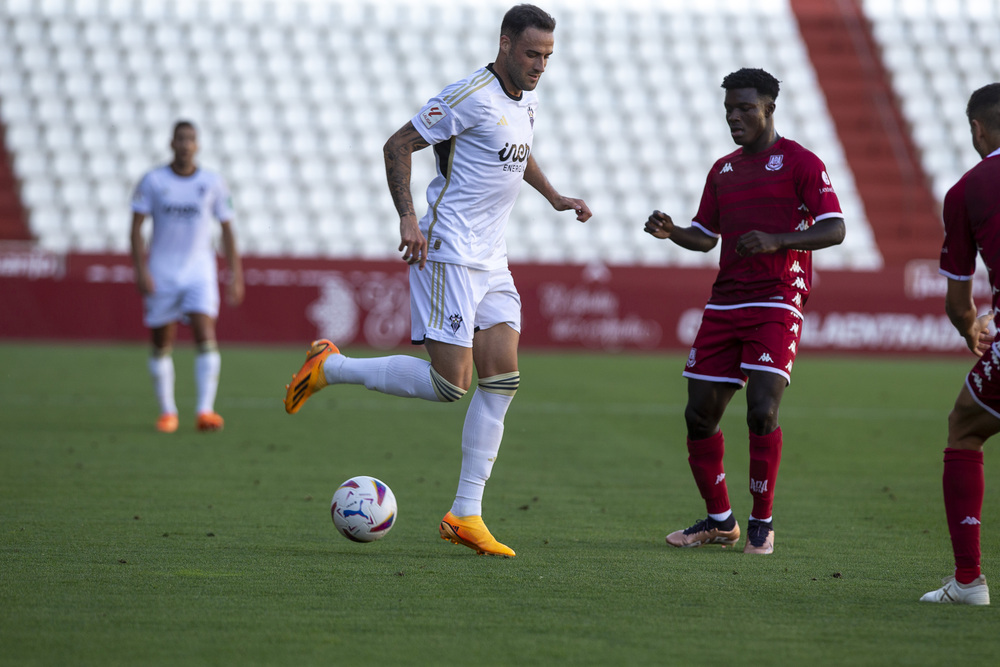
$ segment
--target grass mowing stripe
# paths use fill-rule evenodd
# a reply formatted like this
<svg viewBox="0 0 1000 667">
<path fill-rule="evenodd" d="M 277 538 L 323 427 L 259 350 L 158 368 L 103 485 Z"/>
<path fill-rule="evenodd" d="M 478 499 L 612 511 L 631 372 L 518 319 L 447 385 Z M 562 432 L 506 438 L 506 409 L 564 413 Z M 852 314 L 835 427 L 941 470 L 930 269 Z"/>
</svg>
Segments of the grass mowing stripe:
<svg viewBox="0 0 1000 667">
<path fill-rule="evenodd" d="M 782 419 L 811 419 L 819 417 L 851 419 L 857 420 L 914 419 L 941 421 L 940 410 L 899 408 L 863 407 L 846 409 L 838 407 L 816 408 L 793 407 L 781 409 Z M 517 412 L 548 414 L 565 414 L 598 413 L 610 415 L 646 415 L 659 416 L 683 414 L 685 405 L 656 403 L 646 404 L 625 404 L 605 403 L 594 406 L 586 406 L 536 401 L 526 405 L 517 404 Z M 52 407 L 65 407 L 148 408 L 150 399 L 138 396 L 128 397 L 62 395 L 52 392 L 41 398 L 21 394 L 5 395 L 0 392 L 0 401 L 9 406 L 22 406 L 43 404 Z M 398 401 L 386 399 L 384 403 L 335 399 L 328 402 L 329 410 L 365 410 L 377 412 L 409 412 L 425 410 L 426 406 L 419 401 Z M 282 406 L 281 398 L 263 397 L 222 398 L 217 399 L 217 407 L 240 409 L 268 409 Z M 178 402 L 194 404 L 194 395 L 178 394 Z"/>
<path fill-rule="evenodd" d="M 323 391 L 294 418 L 280 408 L 281 388 L 303 359 L 301 349 L 225 347 L 218 405 L 228 423 L 221 434 L 198 434 L 188 418 L 171 437 L 152 432 L 155 409 L 142 346 L 0 345 L 0 665 L 337 664 L 346 660 L 395 664 L 616 664 L 711 661 L 710 647 L 721 646 L 725 659 L 761 659 L 778 664 L 988 664 L 1000 645 L 995 610 L 945 607 L 917 603 L 952 567 L 939 486 L 946 417 L 971 361 L 801 358 L 783 404 L 784 456 L 775 500 L 776 553 L 748 559 L 737 549 L 668 550 L 662 536 L 703 516 L 684 451 L 682 355 L 524 354 L 520 362 L 524 381 L 506 422 L 505 442 L 485 498 L 486 519 L 496 536 L 519 552 L 514 560 L 485 559 L 438 539 L 436 526 L 454 495 L 460 459 L 458 439 L 466 408 L 383 397 L 357 387 Z M 373 474 L 391 485 L 400 505 L 400 520 L 384 541 L 358 546 L 336 535 L 329 518 L 329 498 L 338 483 L 355 474 Z M 741 524 L 749 510 L 745 409 L 739 394 L 724 420 L 730 493 Z M 995 571 L 1000 539 L 989 518 L 1000 514 L 996 459 L 987 454 L 983 544 L 987 577 Z M 175 352 L 180 410 L 193 410 L 191 352 Z"/>
</svg>

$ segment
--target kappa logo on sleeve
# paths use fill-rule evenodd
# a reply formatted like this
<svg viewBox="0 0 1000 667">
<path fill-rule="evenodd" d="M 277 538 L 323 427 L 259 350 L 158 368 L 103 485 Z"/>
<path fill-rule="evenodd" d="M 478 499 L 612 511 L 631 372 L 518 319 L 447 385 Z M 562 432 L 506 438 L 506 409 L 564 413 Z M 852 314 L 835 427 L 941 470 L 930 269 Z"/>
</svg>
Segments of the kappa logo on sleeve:
<svg viewBox="0 0 1000 667">
<path fill-rule="evenodd" d="M 427 129 L 431 128 L 446 116 L 444 110 L 439 104 L 428 108 L 421 112 L 420 117 L 421 120 Z"/>
</svg>

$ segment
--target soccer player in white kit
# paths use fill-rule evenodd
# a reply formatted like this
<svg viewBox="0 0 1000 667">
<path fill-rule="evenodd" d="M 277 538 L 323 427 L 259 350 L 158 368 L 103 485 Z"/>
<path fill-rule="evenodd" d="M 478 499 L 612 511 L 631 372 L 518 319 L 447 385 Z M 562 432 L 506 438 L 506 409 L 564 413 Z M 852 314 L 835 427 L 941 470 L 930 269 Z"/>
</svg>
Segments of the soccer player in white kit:
<svg viewBox="0 0 1000 667">
<path fill-rule="evenodd" d="M 197 389 L 196 426 L 199 431 L 220 431 L 225 421 L 214 410 L 221 362 L 217 344 L 215 327 L 220 301 L 216 257 L 212 236 L 213 217 L 221 223 L 223 249 L 229 271 L 227 302 L 234 306 L 242 302 L 244 290 L 241 262 L 231 224 L 233 212 L 227 186 L 220 175 L 197 166 L 194 161 L 198 146 L 196 129 L 190 121 L 179 121 L 174 128 L 171 146 L 174 156 L 170 164 L 158 167 L 145 174 L 136 188 L 132 201 L 131 250 L 137 288 L 143 296 L 144 324 L 151 329 L 152 347 L 149 367 L 160 409 L 156 428 L 170 434 L 179 428 L 174 391 L 174 367 L 171 354 L 179 321 L 190 325 L 198 350 L 195 361 L 195 374 Z M 147 215 L 153 218 L 153 226 L 147 261 L 145 256 L 142 226 Z"/>
<path fill-rule="evenodd" d="M 439 525 L 439 536 L 483 554 L 513 557 L 515 552 L 494 538 L 482 520 L 482 496 L 501 444 L 505 415 L 519 384 L 517 349 L 521 324 L 520 299 L 508 268 L 504 232 L 522 181 L 537 189 L 557 211 L 573 210 L 581 223 L 592 217 L 585 201 L 560 195 L 546 178 L 531 154 L 533 128 L 538 101 L 534 90 L 553 50 L 555 19 L 533 5 L 518 5 L 509 10 L 502 21 L 498 56 L 494 62 L 446 88 L 388 140 L 384 148 L 388 184 L 400 219 L 400 250 L 410 266 L 411 337 L 414 344 L 424 344 L 431 362 L 405 355 L 366 359 L 347 358 L 328 339 L 314 342 L 301 369 L 286 388 L 285 411 L 295 414 L 312 394 L 329 384 L 360 384 L 383 393 L 438 402 L 457 402 L 470 389 L 474 367 L 479 379 L 468 408 L 462 435 L 462 465 L 455 501 Z M 427 189 L 429 210 L 418 222 L 410 193 L 411 153 L 433 145 L 438 173 Z"/>
</svg>

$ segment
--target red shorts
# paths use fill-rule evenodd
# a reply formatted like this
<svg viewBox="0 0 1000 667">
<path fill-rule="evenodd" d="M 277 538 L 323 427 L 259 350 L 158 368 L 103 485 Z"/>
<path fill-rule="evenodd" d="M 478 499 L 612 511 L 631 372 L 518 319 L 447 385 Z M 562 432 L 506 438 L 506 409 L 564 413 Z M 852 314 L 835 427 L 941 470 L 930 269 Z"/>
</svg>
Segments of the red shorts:
<svg viewBox="0 0 1000 667">
<path fill-rule="evenodd" d="M 995 341 L 989 351 L 981 357 L 966 378 L 966 384 L 974 400 L 985 410 L 1000 420 L 1000 352 Z"/>
<path fill-rule="evenodd" d="M 801 335 L 802 320 L 796 312 L 780 307 L 743 307 L 725 310 L 706 309 L 683 374 L 689 378 L 709 381 L 734 383 L 743 387 L 747 380 L 747 371 L 759 370 L 776 373 L 784 377 L 788 384 Z"/>
</svg>

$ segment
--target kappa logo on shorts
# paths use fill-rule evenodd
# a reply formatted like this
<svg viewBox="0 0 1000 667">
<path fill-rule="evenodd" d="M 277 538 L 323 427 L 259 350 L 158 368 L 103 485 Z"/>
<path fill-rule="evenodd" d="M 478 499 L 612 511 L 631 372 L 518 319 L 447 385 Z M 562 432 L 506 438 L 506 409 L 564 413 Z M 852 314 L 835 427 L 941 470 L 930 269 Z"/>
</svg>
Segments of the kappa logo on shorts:
<svg viewBox="0 0 1000 667">
<path fill-rule="evenodd" d="M 450 325 L 453 331 L 453 332 L 457 332 L 461 326 L 463 322 L 462 316 L 456 313 L 450 316 L 449 319 Z"/>
<path fill-rule="evenodd" d="M 770 355 L 769 353 L 765 352 L 759 357 L 758 361 L 760 362 L 773 363 L 773 359 Z"/>
</svg>

